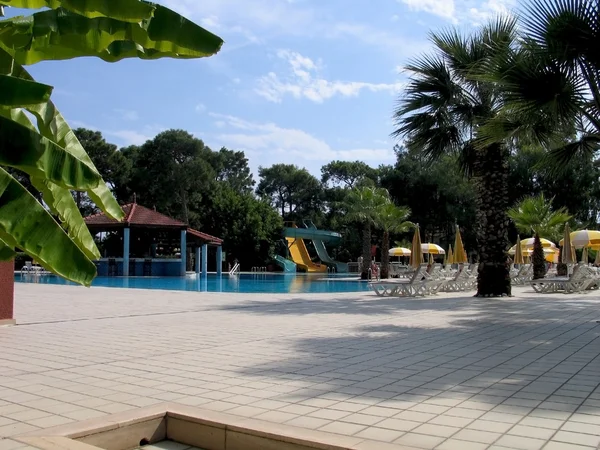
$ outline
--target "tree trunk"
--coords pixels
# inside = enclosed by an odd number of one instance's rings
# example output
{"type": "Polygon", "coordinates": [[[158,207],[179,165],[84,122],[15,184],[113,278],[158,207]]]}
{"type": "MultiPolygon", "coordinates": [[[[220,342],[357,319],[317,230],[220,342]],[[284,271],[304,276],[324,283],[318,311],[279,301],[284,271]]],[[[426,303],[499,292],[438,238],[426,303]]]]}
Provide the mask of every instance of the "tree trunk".
{"type": "Polygon", "coordinates": [[[502,296],[511,296],[510,266],[507,260],[506,249],[509,243],[507,232],[509,221],[507,216],[508,188],[508,152],[504,146],[499,144],[495,144],[478,150],[474,170],[474,180],[477,191],[477,239],[479,258],[477,289],[477,296],[481,297],[502,296]]]}
{"type": "Polygon", "coordinates": [[[361,279],[365,280],[370,278],[370,270],[372,261],[371,256],[371,226],[369,222],[365,222],[363,230],[362,256],[363,259],[361,271],[361,279]]]}
{"type": "Polygon", "coordinates": [[[81,211],[82,197],[82,192],[78,191],[76,191],[76,201],[78,210],[81,211]]]}
{"type": "Polygon", "coordinates": [[[543,278],[546,274],[546,263],[542,244],[538,233],[536,233],[534,239],[534,244],[532,257],[533,269],[533,279],[539,279],[543,278]]]}
{"type": "Polygon", "coordinates": [[[389,278],[389,232],[384,230],[383,234],[383,238],[381,252],[381,273],[380,278],[385,279],[389,278]]]}

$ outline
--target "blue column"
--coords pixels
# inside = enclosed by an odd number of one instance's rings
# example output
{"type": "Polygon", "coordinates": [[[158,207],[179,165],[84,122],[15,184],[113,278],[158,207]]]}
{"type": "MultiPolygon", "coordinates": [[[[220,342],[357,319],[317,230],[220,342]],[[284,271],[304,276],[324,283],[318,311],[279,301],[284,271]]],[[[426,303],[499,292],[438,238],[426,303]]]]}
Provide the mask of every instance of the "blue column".
{"type": "Polygon", "coordinates": [[[202,247],[202,256],[201,254],[202,259],[201,263],[202,267],[202,273],[203,275],[207,275],[207,260],[208,246],[209,245],[205,244],[202,247]]]}
{"type": "Polygon", "coordinates": [[[181,252],[180,250],[181,256],[181,268],[180,270],[181,276],[185,276],[186,272],[186,268],[187,246],[186,240],[187,234],[187,230],[183,229],[185,230],[181,230],[181,240],[180,244],[181,252]]]}
{"type": "Polygon", "coordinates": [[[198,275],[201,271],[201,264],[200,260],[201,256],[201,249],[200,247],[196,247],[195,252],[195,271],[198,275]]]}
{"type": "Polygon", "coordinates": [[[130,228],[126,227],[125,226],[123,236],[123,268],[122,273],[124,277],[129,277],[129,266],[130,244],[130,228]]]}
{"type": "Polygon", "coordinates": [[[222,246],[218,246],[216,251],[217,275],[222,275],[222,246]]]}

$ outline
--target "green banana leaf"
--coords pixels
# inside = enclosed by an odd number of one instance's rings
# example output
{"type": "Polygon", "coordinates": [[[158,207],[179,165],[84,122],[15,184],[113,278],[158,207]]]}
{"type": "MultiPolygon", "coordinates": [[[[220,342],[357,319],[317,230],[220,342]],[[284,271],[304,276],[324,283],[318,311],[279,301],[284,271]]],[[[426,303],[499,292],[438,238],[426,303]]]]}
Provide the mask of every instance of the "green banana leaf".
{"type": "Polygon", "coordinates": [[[4,115],[0,115],[0,165],[3,165],[16,168],[34,177],[47,179],[63,187],[71,189],[86,190],[97,187],[103,180],[97,171],[49,139],[41,136],[38,132],[8,118],[4,115]]]}
{"type": "Polygon", "coordinates": [[[219,51],[223,43],[222,39],[165,7],[156,5],[153,18],[136,23],[126,22],[105,17],[87,18],[62,8],[35,13],[29,16],[21,16],[0,21],[0,46],[4,49],[20,64],[27,65],[46,60],[61,60],[87,56],[95,56],[109,62],[114,62],[127,58],[154,59],[169,57],[184,59],[205,57],[213,55],[219,51]]]}
{"type": "MultiPolygon", "coordinates": [[[[35,116],[40,134],[56,143],[84,163],[97,170],[76,136],[51,100],[45,103],[30,106],[25,109],[35,116]]],[[[124,214],[118,203],[103,180],[97,187],[86,190],[93,202],[110,217],[116,220],[122,220],[124,214]]],[[[13,57],[0,49],[0,68],[11,65],[12,75],[18,78],[29,80],[33,80],[30,74],[19,64],[11,62],[13,57]]],[[[30,122],[26,115],[20,115],[13,110],[9,117],[25,126],[29,126],[30,122]]]]}
{"type": "Polygon", "coordinates": [[[16,8],[33,9],[40,9],[45,8],[56,9],[61,7],[89,18],[104,17],[108,17],[124,21],[133,22],[137,22],[148,19],[153,16],[154,6],[150,3],[137,0],[120,0],[116,1],[96,0],[0,0],[0,5],[11,6],[16,8]]]}
{"type": "Polygon", "coordinates": [[[0,261],[9,261],[13,259],[16,254],[16,252],[11,248],[3,241],[0,238],[0,261]]]}
{"type": "Polygon", "coordinates": [[[67,233],[86,255],[89,259],[94,260],[100,259],[101,255],[89,230],[84,220],[70,191],[48,181],[35,178],[30,178],[33,185],[43,196],[44,203],[46,203],[53,214],[57,215],[62,223],[67,233]]]}
{"type": "Polygon", "coordinates": [[[89,286],[96,274],[96,267],[85,254],[66,233],[43,207],[20,183],[0,167],[0,238],[9,248],[19,248],[36,260],[46,269],[69,280],[89,286]]]}
{"type": "MultiPolygon", "coordinates": [[[[49,208],[52,213],[59,217],[67,233],[71,238],[81,249],[89,259],[95,260],[101,257],[94,240],[69,190],[61,187],[44,179],[40,179],[35,177],[30,177],[31,184],[43,195],[44,202],[49,208]]],[[[35,130],[35,127],[27,115],[20,109],[0,109],[1,114],[30,129],[35,130]]],[[[119,211],[123,212],[117,204],[119,211]]]]}
{"type": "Polygon", "coordinates": [[[0,105],[11,107],[20,107],[47,102],[49,99],[53,88],[47,85],[28,80],[21,79],[8,75],[0,74],[0,105]]]}

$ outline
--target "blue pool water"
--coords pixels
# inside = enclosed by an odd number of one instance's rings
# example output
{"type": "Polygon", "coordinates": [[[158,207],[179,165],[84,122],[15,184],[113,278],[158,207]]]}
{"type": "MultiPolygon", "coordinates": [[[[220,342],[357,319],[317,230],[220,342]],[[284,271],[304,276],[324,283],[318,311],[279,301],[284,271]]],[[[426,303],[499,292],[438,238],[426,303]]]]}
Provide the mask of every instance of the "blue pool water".
{"type": "MultiPolygon", "coordinates": [[[[329,275],[275,274],[241,274],[237,276],[224,275],[220,277],[211,273],[207,276],[189,275],[185,278],[171,277],[96,277],[92,286],[105,287],[168,290],[205,292],[274,293],[324,293],[347,292],[360,292],[368,290],[368,283],[357,280],[348,280],[349,274],[329,275]]],[[[38,276],[15,274],[15,282],[62,285],[74,284],[55,276],[49,275],[38,276]]]]}

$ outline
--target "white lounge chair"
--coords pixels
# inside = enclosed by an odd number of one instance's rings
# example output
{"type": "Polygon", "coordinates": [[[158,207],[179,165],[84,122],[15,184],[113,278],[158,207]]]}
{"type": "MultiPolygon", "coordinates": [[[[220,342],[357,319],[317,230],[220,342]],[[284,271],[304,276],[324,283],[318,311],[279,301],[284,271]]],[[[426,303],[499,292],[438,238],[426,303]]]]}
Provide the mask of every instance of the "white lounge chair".
{"type": "Polygon", "coordinates": [[[421,265],[413,274],[410,279],[390,280],[384,280],[372,282],[369,284],[378,296],[389,296],[412,297],[429,295],[437,293],[444,281],[442,280],[427,278],[426,273],[426,265],[421,265]]]}

